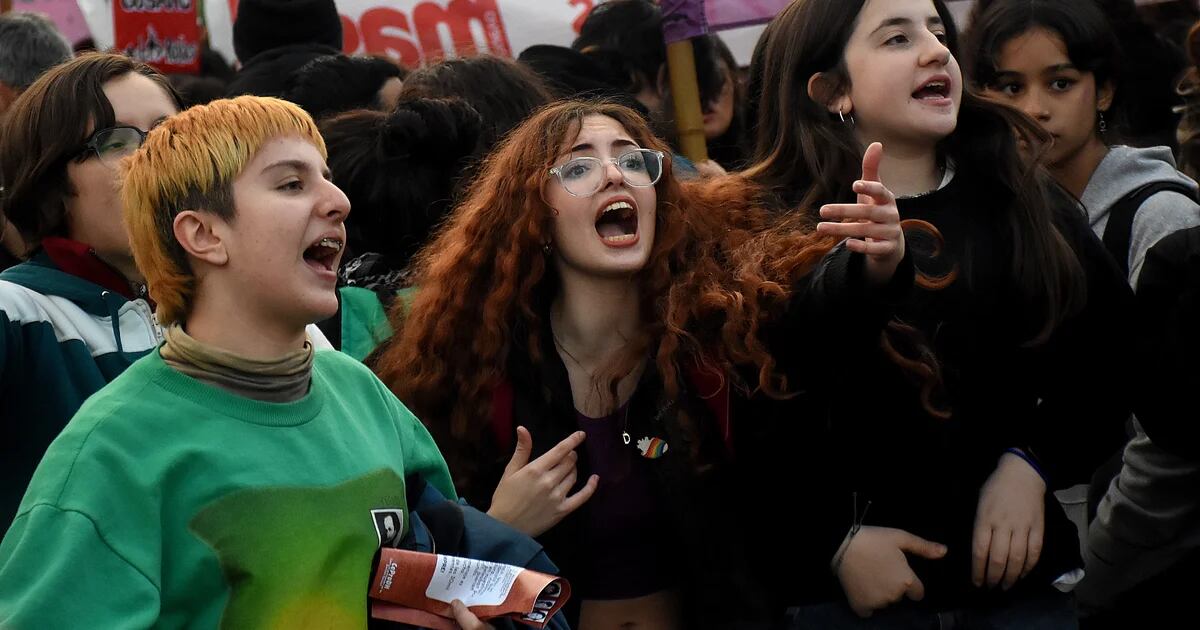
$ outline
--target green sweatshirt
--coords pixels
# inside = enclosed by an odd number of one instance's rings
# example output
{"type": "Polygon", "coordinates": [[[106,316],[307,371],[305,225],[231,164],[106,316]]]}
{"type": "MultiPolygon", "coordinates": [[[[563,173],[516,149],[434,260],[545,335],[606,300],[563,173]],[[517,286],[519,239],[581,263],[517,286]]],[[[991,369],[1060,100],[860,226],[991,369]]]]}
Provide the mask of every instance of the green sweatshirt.
{"type": "Polygon", "coordinates": [[[449,498],[455,496],[444,460],[424,427],[363,365],[338,352],[316,352],[309,395],[293,403],[267,403],[234,396],[174,371],[153,351],[88,400],[49,448],[0,547],[0,629],[88,628],[365,628],[372,557],[382,541],[392,542],[408,529],[408,514],[404,478],[416,472],[449,498]]]}

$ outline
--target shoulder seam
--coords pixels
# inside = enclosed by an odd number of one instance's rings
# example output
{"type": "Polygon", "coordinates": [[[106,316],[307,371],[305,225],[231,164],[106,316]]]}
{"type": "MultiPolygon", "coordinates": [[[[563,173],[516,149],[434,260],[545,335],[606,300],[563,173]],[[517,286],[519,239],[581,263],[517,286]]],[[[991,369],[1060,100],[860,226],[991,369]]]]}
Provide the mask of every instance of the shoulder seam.
{"type": "Polygon", "coordinates": [[[111,553],[145,579],[154,590],[161,595],[161,589],[142,569],[132,562],[109,542],[92,517],[84,511],[62,507],[56,503],[46,502],[40,502],[34,504],[24,515],[28,515],[35,507],[47,507],[63,513],[77,514],[86,520],[92,527],[97,537],[111,553]]]}

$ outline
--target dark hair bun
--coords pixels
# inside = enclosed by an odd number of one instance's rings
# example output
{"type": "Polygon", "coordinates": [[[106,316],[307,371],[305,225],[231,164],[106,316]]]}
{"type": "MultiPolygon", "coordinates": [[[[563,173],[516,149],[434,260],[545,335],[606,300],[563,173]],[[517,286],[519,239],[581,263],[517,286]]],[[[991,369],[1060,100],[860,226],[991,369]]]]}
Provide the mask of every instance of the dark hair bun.
{"type": "Polygon", "coordinates": [[[473,155],[478,147],[482,126],[482,119],[473,107],[458,99],[415,99],[400,104],[382,123],[378,145],[381,156],[385,161],[410,160],[419,161],[424,167],[438,170],[458,167],[464,159],[473,155]]]}

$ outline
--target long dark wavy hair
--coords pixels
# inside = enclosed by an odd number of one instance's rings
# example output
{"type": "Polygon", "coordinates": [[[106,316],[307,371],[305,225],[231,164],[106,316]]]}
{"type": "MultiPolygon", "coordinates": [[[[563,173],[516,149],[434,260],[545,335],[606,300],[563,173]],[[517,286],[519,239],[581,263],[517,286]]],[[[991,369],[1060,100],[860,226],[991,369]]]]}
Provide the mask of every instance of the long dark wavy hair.
{"type": "MultiPolygon", "coordinates": [[[[771,23],[754,52],[751,73],[754,125],[753,161],[745,175],[771,191],[782,207],[815,214],[823,204],[853,201],[855,196],[850,187],[860,177],[863,148],[852,129],[830,114],[826,105],[809,97],[807,83],[815,73],[823,73],[835,84],[835,92],[850,89],[850,79],[843,54],[866,0],[795,0],[771,23]]],[[[1029,343],[1044,343],[1059,323],[1083,307],[1086,289],[1082,267],[1067,240],[1055,225],[1055,203],[1061,194],[1037,163],[1050,139],[1034,121],[1015,109],[988,101],[965,88],[956,129],[937,146],[940,158],[952,160],[958,172],[988,175],[972,179],[984,187],[975,193],[981,198],[998,200],[1007,224],[1007,239],[1012,243],[1011,282],[1041,322],[1029,343]],[[1031,149],[1025,158],[1018,149],[1018,138],[1031,149]]],[[[952,17],[942,0],[931,0],[946,27],[950,51],[957,54],[957,34],[952,17]]]]}
{"type": "MultiPolygon", "coordinates": [[[[642,147],[668,152],[667,146],[652,134],[645,120],[631,109],[608,103],[565,101],[544,108],[514,130],[482,164],[477,178],[438,234],[414,259],[415,285],[421,287],[410,307],[398,301],[389,315],[396,334],[373,365],[379,377],[432,429],[461,488],[469,485],[488,448],[491,397],[498,380],[504,378],[511,352],[522,351],[537,365],[542,364],[549,299],[559,291],[559,278],[542,245],[553,235],[554,215],[542,195],[551,178],[549,171],[589,115],[612,117],[642,147]]],[[[595,377],[615,407],[616,384],[650,356],[661,380],[666,401],[679,397],[688,362],[734,376],[736,367],[757,367],[758,382],[743,385],[783,396],[788,384],[775,375],[775,363],[758,334],[761,320],[787,302],[790,288],[830,250],[837,240],[816,234],[803,216],[782,222],[770,211],[746,209],[747,192],[734,182],[703,195],[685,195],[666,160],[657,191],[655,239],[646,265],[629,279],[638,288],[641,332],[595,377]]],[[[682,413],[680,428],[696,436],[697,430],[682,413]]]]}

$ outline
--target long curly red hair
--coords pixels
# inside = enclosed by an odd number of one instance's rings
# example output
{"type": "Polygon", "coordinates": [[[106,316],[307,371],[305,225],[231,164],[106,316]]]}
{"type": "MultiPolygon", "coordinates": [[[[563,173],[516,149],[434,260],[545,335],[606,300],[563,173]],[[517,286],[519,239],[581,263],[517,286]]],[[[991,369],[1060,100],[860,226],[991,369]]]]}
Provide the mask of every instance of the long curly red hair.
{"type": "MultiPolygon", "coordinates": [[[[389,315],[396,334],[373,365],[380,378],[431,428],[455,473],[468,474],[487,445],[492,389],[504,375],[510,352],[520,346],[539,364],[550,297],[558,291],[558,277],[542,246],[553,234],[553,213],[542,197],[554,163],[575,138],[584,118],[598,115],[614,119],[641,147],[671,152],[632,109],[609,103],[566,101],[545,107],[513,131],[482,164],[478,176],[436,237],[414,260],[416,295],[410,305],[398,301],[389,315]]],[[[657,191],[655,240],[646,265],[629,280],[638,286],[642,331],[600,375],[615,395],[616,383],[652,353],[667,398],[679,396],[681,372],[689,363],[736,379],[734,366],[755,366],[759,382],[734,384],[779,396],[786,394],[787,382],[775,375],[775,362],[757,335],[760,323],[785,304],[791,288],[837,241],[817,234],[802,216],[781,217],[753,207],[755,186],[735,176],[684,191],[666,160],[657,191]]]]}

